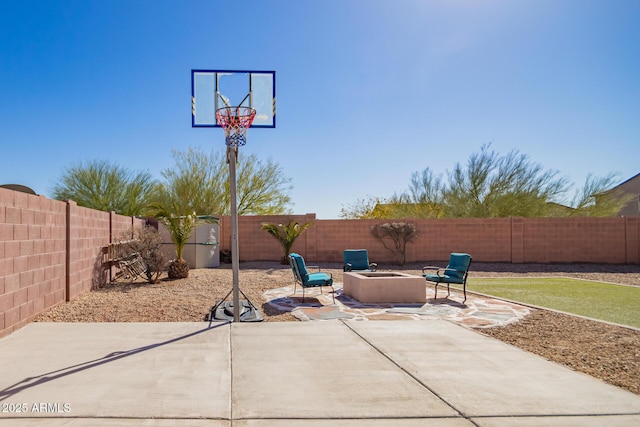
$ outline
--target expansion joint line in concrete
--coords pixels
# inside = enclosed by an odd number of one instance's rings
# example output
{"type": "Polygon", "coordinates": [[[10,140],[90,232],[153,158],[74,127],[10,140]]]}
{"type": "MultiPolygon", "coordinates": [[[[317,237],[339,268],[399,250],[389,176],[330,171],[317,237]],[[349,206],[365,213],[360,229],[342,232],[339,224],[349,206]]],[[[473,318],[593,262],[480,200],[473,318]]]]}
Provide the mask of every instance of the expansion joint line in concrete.
{"type": "Polygon", "coordinates": [[[230,386],[229,399],[229,420],[233,426],[233,385],[234,387],[233,380],[233,362],[232,364],[233,358],[232,331],[233,323],[228,321],[228,327],[229,325],[228,331],[229,335],[228,337],[229,353],[228,351],[229,356],[228,363],[230,376],[229,381],[230,386]]]}
{"type": "Polygon", "coordinates": [[[439,399],[462,417],[467,420],[475,426],[479,427],[479,425],[473,421],[470,417],[466,415],[446,400],[426,384],[390,357],[350,326],[348,321],[341,320],[341,322],[357,336],[377,352],[389,361],[399,369],[439,399]]]}

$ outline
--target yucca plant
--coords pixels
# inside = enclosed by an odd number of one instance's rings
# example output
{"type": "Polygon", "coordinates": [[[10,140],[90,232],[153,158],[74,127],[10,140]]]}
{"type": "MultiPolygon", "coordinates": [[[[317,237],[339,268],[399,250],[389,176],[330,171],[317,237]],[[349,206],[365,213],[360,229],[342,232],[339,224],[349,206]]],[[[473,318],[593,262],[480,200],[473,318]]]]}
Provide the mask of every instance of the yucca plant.
{"type": "Polygon", "coordinates": [[[281,261],[283,265],[288,263],[288,256],[295,241],[304,231],[313,225],[312,223],[306,223],[301,225],[297,222],[290,219],[287,224],[282,224],[262,223],[262,230],[264,230],[278,240],[282,246],[284,251],[284,255],[281,261]]]}

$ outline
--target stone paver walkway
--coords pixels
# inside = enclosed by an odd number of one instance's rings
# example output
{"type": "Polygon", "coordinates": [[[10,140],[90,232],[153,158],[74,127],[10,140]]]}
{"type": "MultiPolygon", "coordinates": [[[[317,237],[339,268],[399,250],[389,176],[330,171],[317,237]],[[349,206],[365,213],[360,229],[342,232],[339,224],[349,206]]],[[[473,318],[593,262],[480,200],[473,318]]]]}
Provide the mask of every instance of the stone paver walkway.
{"type": "MultiPolygon", "coordinates": [[[[450,297],[433,299],[433,288],[426,288],[427,296],[427,304],[364,304],[353,298],[342,293],[342,284],[334,284],[336,298],[335,305],[327,287],[321,295],[319,288],[306,290],[304,304],[300,287],[298,287],[294,296],[294,286],[273,289],[264,293],[265,300],[279,310],[291,312],[293,316],[302,321],[340,319],[365,320],[424,320],[443,319],[474,328],[482,328],[500,326],[516,322],[529,314],[529,308],[504,301],[479,296],[468,293],[466,302],[462,304],[463,294],[452,289],[450,297]]],[[[440,291],[442,295],[446,295],[446,291],[440,291]]]]}

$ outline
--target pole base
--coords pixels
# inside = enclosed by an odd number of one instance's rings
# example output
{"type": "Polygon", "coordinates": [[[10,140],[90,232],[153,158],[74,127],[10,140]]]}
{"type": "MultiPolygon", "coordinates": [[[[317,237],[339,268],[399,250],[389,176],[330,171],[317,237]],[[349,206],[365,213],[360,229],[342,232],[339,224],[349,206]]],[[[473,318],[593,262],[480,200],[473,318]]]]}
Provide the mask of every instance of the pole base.
{"type": "MultiPolygon", "coordinates": [[[[210,323],[214,320],[230,321],[230,322],[234,321],[234,306],[233,301],[221,301],[211,308],[208,318],[210,323]]],[[[247,300],[240,300],[239,311],[239,322],[260,322],[264,320],[260,312],[247,300]]]]}
{"type": "MultiPolygon", "coordinates": [[[[234,321],[236,312],[234,302],[226,300],[233,291],[233,288],[223,299],[218,301],[214,306],[212,306],[206,319],[204,319],[209,321],[209,328],[214,320],[219,320],[232,322],[234,321]]],[[[264,320],[263,317],[257,308],[240,289],[239,291],[247,300],[239,300],[238,309],[238,317],[240,322],[260,322],[264,320]]]]}

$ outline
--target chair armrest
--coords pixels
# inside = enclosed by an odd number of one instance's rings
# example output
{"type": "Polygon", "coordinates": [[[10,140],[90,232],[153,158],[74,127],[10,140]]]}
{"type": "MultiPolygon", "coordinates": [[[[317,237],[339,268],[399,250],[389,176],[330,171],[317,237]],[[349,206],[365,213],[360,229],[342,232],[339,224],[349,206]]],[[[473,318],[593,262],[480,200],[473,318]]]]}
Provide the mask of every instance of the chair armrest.
{"type": "MultiPolygon", "coordinates": [[[[444,270],[442,267],[432,266],[426,266],[422,268],[423,275],[424,273],[425,275],[426,270],[435,270],[439,271],[444,270]]],[[[437,272],[436,274],[438,274],[437,272]]]]}
{"type": "Polygon", "coordinates": [[[318,266],[310,265],[306,265],[307,269],[312,268],[313,268],[317,269],[318,273],[320,271],[320,267],[318,266]]]}
{"type": "Polygon", "coordinates": [[[377,269],[378,265],[377,263],[370,263],[369,265],[369,269],[375,271],[377,269]]]}
{"type": "Polygon", "coordinates": [[[352,269],[352,264],[350,263],[346,263],[343,268],[343,271],[347,272],[352,271],[353,267],[352,269]]]}

